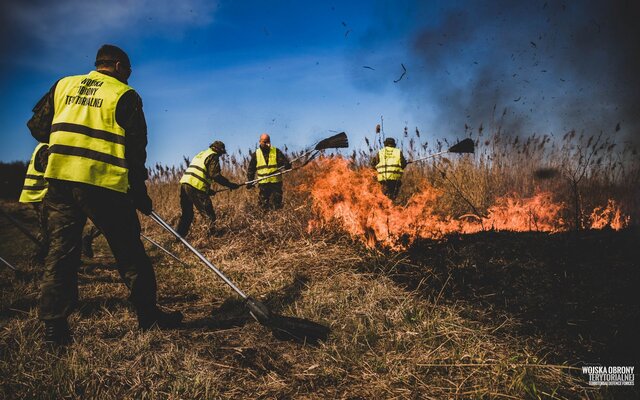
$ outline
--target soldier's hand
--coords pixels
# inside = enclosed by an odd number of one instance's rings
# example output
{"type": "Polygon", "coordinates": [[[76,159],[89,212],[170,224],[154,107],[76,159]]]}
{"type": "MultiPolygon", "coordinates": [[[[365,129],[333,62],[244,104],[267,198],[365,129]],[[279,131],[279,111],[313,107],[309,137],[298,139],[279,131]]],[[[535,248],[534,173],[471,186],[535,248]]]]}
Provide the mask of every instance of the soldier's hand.
{"type": "Polygon", "coordinates": [[[255,187],[255,183],[249,183],[246,185],[247,189],[253,189],[255,187]]]}
{"type": "Polygon", "coordinates": [[[232,190],[234,190],[240,188],[242,185],[236,183],[230,182],[230,183],[228,187],[232,190]]]}
{"type": "Polygon", "coordinates": [[[152,206],[152,201],[148,194],[146,189],[146,185],[142,184],[132,185],[129,193],[133,202],[135,208],[141,212],[146,215],[150,215],[153,209],[152,206]]]}
{"type": "Polygon", "coordinates": [[[134,207],[141,212],[146,215],[150,215],[153,209],[152,202],[151,198],[149,197],[147,193],[143,193],[134,197],[134,207]]]}

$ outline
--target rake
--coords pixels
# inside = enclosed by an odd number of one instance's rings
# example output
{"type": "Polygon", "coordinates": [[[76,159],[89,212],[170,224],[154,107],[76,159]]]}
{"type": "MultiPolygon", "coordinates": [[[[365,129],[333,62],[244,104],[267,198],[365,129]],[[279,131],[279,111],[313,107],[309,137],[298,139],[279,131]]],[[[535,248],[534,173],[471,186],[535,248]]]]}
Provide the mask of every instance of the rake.
{"type": "Polygon", "coordinates": [[[407,164],[414,163],[421,161],[441,155],[449,153],[456,153],[460,154],[465,153],[474,153],[475,146],[473,140],[468,138],[459,142],[452,146],[447,150],[436,153],[417,159],[407,162],[407,164]]]}
{"type": "Polygon", "coordinates": [[[309,342],[313,343],[327,338],[330,332],[330,328],[314,322],[299,318],[282,316],[271,312],[265,304],[247,295],[228,278],[185,239],[179,234],[153,210],[150,215],[151,219],[178,239],[211,270],[239,295],[241,296],[250,314],[256,321],[272,330],[275,337],[282,339],[291,339],[302,342],[309,342]]]}
{"type": "MultiPolygon", "coordinates": [[[[345,132],[341,132],[337,134],[319,141],[314,146],[311,150],[304,151],[301,155],[291,160],[291,163],[303,158],[306,157],[306,160],[299,166],[287,170],[283,170],[284,166],[278,168],[278,172],[266,176],[242,183],[241,186],[254,184],[266,179],[282,175],[303,167],[306,165],[318,155],[321,150],[337,148],[347,148],[349,145],[348,138],[345,132]]],[[[224,188],[213,192],[213,194],[230,190],[229,188],[224,188]]]]}

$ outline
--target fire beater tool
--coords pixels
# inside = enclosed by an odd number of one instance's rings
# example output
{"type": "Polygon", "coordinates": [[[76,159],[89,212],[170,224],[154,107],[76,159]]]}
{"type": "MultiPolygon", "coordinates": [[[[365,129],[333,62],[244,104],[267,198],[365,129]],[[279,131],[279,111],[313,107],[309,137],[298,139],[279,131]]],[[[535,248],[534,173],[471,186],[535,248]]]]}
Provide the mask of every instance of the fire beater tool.
{"type": "MultiPolygon", "coordinates": [[[[306,160],[299,166],[284,170],[283,169],[285,166],[278,168],[279,171],[269,175],[242,183],[241,186],[254,184],[266,179],[282,175],[303,167],[306,165],[318,155],[321,150],[336,148],[347,148],[349,145],[348,138],[345,132],[341,132],[337,134],[317,142],[311,150],[304,151],[301,155],[291,160],[291,163],[306,157],[306,160]]],[[[213,192],[213,194],[230,190],[229,188],[224,188],[213,192]]]]}
{"type": "MultiPolygon", "coordinates": [[[[304,157],[308,157],[312,154],[322,150],[334,148],[347,148],[349,145],[348,138],[345,132],[340,132],[340,133],[324,139],[316,143],[312,149],[305,151],[299,156],[291,160],[292,163],[304,157]]],[[[310,160],[306,160],[302,165],[306,165],[310,160]]]]}
{"type": "MultiPolygon", "coordinates": [[[[466,153],[474,153],[475,149],[475,145],[472,139],[467,138],[452,146],[448,149],[431,155],[414,160],[408,162],[407,164],[413,163],[448,153],[455,153],[459,154],[466,153]]],[[[464,193],[453,180],[446,176],[445,172],[436,166],[434,166],[437,170],[441,172],[442,176],[449,182],[462,198],[473,210],[476,216],[481,214],[471,201],[467,197],[464,193]]]]}
{"type": "Polygon", "coordinates": [[[465,153],[474,153],[475,146],[473,140],[468,137],[452,146],[447,150],[436,153],[417,159],[409,161],[407,164],[414,163],[431,158],[445,154],[450,153],[456,153],[460,154],[465,153]]]}
{"type": "Polygon", "coordinates": [[[196,256],[243,299],[246,307],[251,315],[256,321],[272,330],[275,337],[282,339],[291,339],[302,342],[315,342],[326,339],[330,332],[330,328],[314,322],[299,318],[282,316],[271,312],[265,304],[247,295],[228,278],[185,239],[179,234],[154,211],[150,215],[151,219],[178,239],[196,256]]]}

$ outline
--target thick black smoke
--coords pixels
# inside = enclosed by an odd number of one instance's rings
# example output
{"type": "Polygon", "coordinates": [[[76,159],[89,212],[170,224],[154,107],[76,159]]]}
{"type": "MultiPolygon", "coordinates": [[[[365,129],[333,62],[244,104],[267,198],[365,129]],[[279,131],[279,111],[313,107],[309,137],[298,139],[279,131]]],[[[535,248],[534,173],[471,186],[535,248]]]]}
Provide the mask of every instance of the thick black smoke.
{"type": "Polygon", "coordinates": [[[589,134],[601,132],[614,133],[618,122],[627,137],[640,137],[640,2],[632,0],[561,2],[552,1],[520,2],[502,0],[498,1],[470,1],[464,6],[442,10],[443,17],[435,21],[416,5],[415,15],[431,24],[417,30],[410,48],[411,58],[407,63],[411,80],[398,83],[411,103],[425,102],[436,106],[434,125],[451,133],[460,133],[466,124],[474,129],[480,127],[501,127],[503,131],[514,134],[559,133],[573,129],[589,134]]]}

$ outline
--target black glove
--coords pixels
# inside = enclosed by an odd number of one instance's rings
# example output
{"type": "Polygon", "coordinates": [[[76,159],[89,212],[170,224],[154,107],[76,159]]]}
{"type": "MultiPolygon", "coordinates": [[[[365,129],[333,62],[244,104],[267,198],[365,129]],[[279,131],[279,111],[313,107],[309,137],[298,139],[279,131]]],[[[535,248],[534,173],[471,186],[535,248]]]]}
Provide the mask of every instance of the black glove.
{"type": "Polygon", "coordinates": [[[37,172],[45,172],[48,164],[49,151],[49,147],[47,146],[42,146],[36,155],[35,159],[34,160],[34,166],[37,172]]]}
{"type": "Polygon", "coordinates": [[[136,187],[131,187],[130,192],[135,208],[141,212],[146,215],[150,215],[153,210],[152,201],[147,192],[146,185],[142,184],[136,185],[136,187]]]}
{"type": "Polygon", "coordinates": [[[242,185],[236,183],[230,182],[229,183],[228,188],[232,190],[234,190],[240,188],[242,185]]]}
{"type": "Polygon", "coordinates": [[[250,183],[246,184],[247,189],[253,189],[255,187],[255,183],[251,182],[253,183],[250,183]]]}

